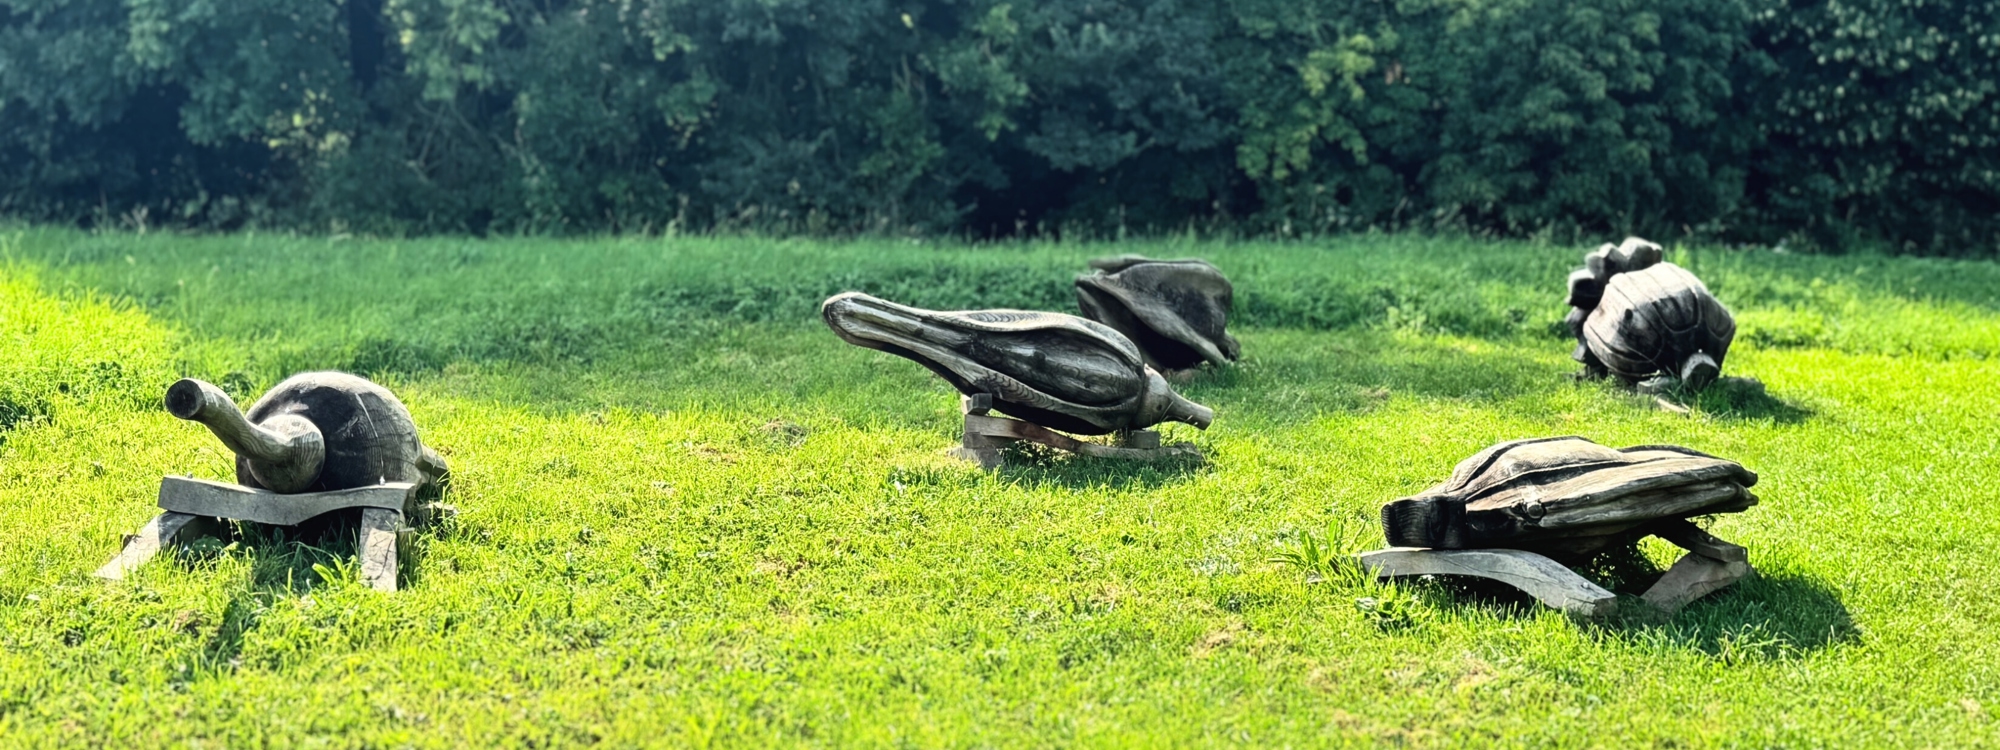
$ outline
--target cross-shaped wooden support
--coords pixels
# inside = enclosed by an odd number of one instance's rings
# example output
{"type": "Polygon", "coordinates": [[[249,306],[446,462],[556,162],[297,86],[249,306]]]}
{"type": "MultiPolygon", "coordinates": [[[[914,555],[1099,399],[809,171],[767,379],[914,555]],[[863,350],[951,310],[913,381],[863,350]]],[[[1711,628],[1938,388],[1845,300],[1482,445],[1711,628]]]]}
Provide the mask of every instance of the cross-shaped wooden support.
{"type": "Polygon", "coordinates": [[[1022,420],[991,416],[993,401],[989,393],[961,397],[961,405],[965,420],[961,447],[951,449],[952,455],[978,464],[984,470],[994,470],[1002,464],[1002,449],[1012,442],[1027,441],[1091,457],[1155,461],[1184,457],[1199,457],[1200,453],[1191,445],[1181,444],[1162,446],[1158,432],[1150,430],[1126,430],[1114,434],[1115,444],[1086,442],[1022,420]]]}
{"type": "Polygon", "coordinates": [[[122,552],[96,572],[97,577],[118,580],[171,545],[212,529],[214,519],[230,519],[290,527],[325,513],[352,508],[362,508],[360,543],[357,548],[363,580],[373,589],[390,592],[397,590],[398,550],[405,514],[419,486],[413,483],[386,483],[367,487],[319,493],[281,494],[225,483],[169,475],[162,480],[158,504],[164,511],[127,540],[122,552]]]}
{"type": "MultiPolygon", "coordinates": [[[[1479,549],[1449,550],[1401,547],[1361,553],[1360,562],[1381,578],[1420,575],[1460,575],[1487,578],[1515,587],[1549,606],[1579,617],[1606,616],[1615,610],[1616,596],[1542,554],[1514,549],[1479,549]]],[[[1714,537],[1683,518],[1657,525],[1652,533],[1688,551],[1640,598],[1671,615],[1687,604],[1753,573],[1745,548],[1714,537]]]]}

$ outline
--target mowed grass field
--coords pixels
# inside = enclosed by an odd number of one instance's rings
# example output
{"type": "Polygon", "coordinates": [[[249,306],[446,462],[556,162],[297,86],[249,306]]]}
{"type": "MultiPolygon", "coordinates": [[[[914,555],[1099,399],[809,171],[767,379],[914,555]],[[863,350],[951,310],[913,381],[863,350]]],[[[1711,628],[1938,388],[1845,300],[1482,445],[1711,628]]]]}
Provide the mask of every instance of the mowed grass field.
{"type": "MultiPolygon", "coordinates": [[[[135,236],[14,228],[0,240],[0,746],[381,747],[518,746],[1993,747],[2000,736],[2000,267],[1990,263],[1802,256],[1696,247],[1669,249],[1737,312],[1740,330],[1725,373],[1761,379],[1768,394],[1713,390],[1679,413],[1597,382],[1577,382],[1560,327],[1564,277],[1587,247],[1388,236],[1291,243],[1174,241],[970,246],[884,239],[835,242],[720,237],[397,241],[267,235],[135,236]],[[1761,474],[1759,507],[1713,520],[1711,531],[1746,546],[1760,574],[1664,620],[1637,614],[1584,623],[1489,589],[1416,581],[1382,586],[1275,562],[1310,538],[1345,555],[1381,545],[1376,507],[1444,479],[1457,461],[1496,441],[1564,433],[1616,446],[1672,442],[1737,460],[1761,474]],[[944,456],[958,430],[955,393],[915,363],[841,344],[816,318],[820,299],[850,289],[927,307],[1074,309],[1070,280],[1093,257],[1124,253],[1209,258],[1234,279],[1244,363],[1178,386],[1218,413],[1212,429],[1167,428],[1207,453],[1205,465],[1138,466],[1038,454],[991,475],[944,456]],[[186,547],[116,584],[89,576],[151,515],[161,474],[230,479],[231,461],[215,438],[158,405],[173,378],[201,376],[247,401],[292,372],[317,369],[360,371],[395,389],[453,468],[456,518],[419,531],[396,595],[368,591],[356,578],[352,521],[295,534],[261,527],[186,547]]],[[[1648,541],[1639,560],[1592,573],[1630,594],[1676,552],[1648,541]]]]}

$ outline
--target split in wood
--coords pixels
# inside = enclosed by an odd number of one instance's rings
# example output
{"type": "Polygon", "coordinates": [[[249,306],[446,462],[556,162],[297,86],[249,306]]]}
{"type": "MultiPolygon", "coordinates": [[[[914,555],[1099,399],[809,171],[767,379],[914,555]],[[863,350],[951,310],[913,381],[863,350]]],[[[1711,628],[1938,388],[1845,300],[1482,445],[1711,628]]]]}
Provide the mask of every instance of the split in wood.
{"type": "MultiPolygon", "coordinates": [[[[1359,561],[1381,578],[1421,575],[1451,575],[1487,578],[1513,587],[1554,608],[1582,618],[1610,615],[1616,608],[1616,596],[1542,554],[1516,549],[1463,549],[1455,550],[1397,547],[1362,553],[1359,561]]],[[[1652,533],[1688,551],[1640,598],[1671,616],[1689,603],[1753,574],[1745,548],[1719,539],[1681,518],[1656,525],[1652,533]]]]}
{"type": "Polygon", "coordinates": [[[961,447],[952,449],[952,455],[975,463],[985,470],[997,469],[1003,463],[1002,450],[1009,444],[1025,441],[1091,457],[1146,461],[1158,461],[1201,456],[1194,447],[1186,444],[1162,445],[1158,433],[1150,430],[1124,430],[1113,434],[1117,444],[1086,442],[1025,421],[991,416],[992,400],[990,394],[963,396],[961,403],[965,421],[961,447]]]}
{"type": "Polygon", "coordinates": [[[221,518],[290,527],[332,511],[361,508],[361,530],[357,549],[363,581],[376,590],[391,592],[397,590],[399,550],[407,546],[403,521],[420,484],[400,482],[326,492],[283,494],[238,485],[183,477],[167,477],[162,480],[158,505],[164,512],[147,523],[138,533],[129,538],[120,553],[96,572],[96,576],[117,581],[170,546],[214,531],[221,518]]]}

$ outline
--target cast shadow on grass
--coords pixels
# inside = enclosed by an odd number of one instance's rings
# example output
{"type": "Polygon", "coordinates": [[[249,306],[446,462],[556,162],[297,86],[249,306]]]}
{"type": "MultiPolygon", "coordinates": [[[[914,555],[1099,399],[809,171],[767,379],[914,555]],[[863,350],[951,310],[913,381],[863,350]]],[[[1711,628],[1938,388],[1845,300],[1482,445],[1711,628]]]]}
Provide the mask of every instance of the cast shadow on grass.
{"type": "Polygon", "coordinates": [[[1611,378],[1593,378],[1579,374],[1572,376],[1581,381],[1595,383],[1609,394],[1630,399],[1642,408],[1659,408],[1682,413],[1695,409],[1706,415],[1730,422],[1755,421],[1769,421],[1783,425],[1796,425],[1809,420],[1816,415],[1815,411],[1769,395],[1761,382],[1751,378],[1725,377],[1699,393],[1690,393],[1677,389],[1662,393],[1648,393],[1621,384],[1611,378]]]}
{"type": "MultiPolygon", "coordinates": [[[[1559,344],[1545,352],[1539,349],[1545,342],[1537,337],[1497,343],[1409,336],[1377,331],[1350,331],[1300,342],[1285,341],[1288,335],[1275,336],[1234,368],[1205,369],[1177,381],[1174,387],[1186,397],[1217,409],[1217,428],[1226,428],[1232,419],[1246,417],[1283,424],[1313,419],[1319,414],[1369,412],[1393,397],[1452,399],[1491,404],[1570,387],[1563,375],[1567,367],[1553,364],[1559,344]]],[[[1259,337],[1246,335],[1254,344],[1259,337]]]]}
{"type": "Polygon", "coordinates": [[[1206,464],[1203,460],[1192,458],[1142,461],[1087,457],[1032,444],[1018,443],[1003,449],[1004,463],[997,471],[998,477],[1005,481],[1036,487],[1059,487],[1071,489],[1107,488],[1120,491],[1154,489],[1185,481],[1199,473],[1206,464]]]}
{"type": "Polygon", "coordinates": [[[1761,382],[1745,378],[1724,378],[1690,400],[1704,412],[1731,421],[1760,421],[1769,420],[1781,425],[1791,425],[1805,422],[1815,415],[1814,411],[1770,395],[1761,382]]]}
{"type": "MultiPolygon", "coordinates": [[[[1731,663],[1755,659],[1791,658],[1810,651],[1859,640],[1860,633],[1836,592],[1817,580],[1789,573],[1752,575],[1692,603],[1671,616],[1652,607],[1638,596],[1664,572],[1634,556],[1604,560],[1581,571],[1619,596],[1617,610],[1609,616],[1580,622],[1582,628],[1608,639],[1698,651],[1731,663]]],[[[1468,577],[1440,577],[1432,580],[1433,590],[1456,607],[1498,609],[1517,616],[1534,616],[1545,606],[1518,590],[1491,580],[1468,577]]]]}

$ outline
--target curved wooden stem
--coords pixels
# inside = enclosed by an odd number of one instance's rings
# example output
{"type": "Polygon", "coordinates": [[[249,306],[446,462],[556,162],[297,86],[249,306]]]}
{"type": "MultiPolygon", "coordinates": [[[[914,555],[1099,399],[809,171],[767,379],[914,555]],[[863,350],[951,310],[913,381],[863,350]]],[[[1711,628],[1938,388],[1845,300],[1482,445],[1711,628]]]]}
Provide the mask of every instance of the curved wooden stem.
{"type": "Polygon", "coordinates": [[[292,493],[305,490],[318,478],[325,461],[324,438],[317,426],[298,415],[279,415],[260,425],[251,423],[224,392],[213,385],[196,379],[181,379],[168,389],[164,405],[174,416],[203,424],[234,453],[245,460],[257,481],[273,492],[292,493]]]}

